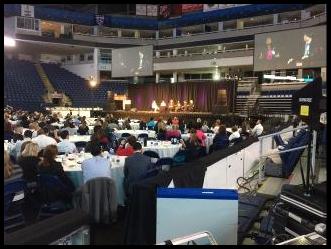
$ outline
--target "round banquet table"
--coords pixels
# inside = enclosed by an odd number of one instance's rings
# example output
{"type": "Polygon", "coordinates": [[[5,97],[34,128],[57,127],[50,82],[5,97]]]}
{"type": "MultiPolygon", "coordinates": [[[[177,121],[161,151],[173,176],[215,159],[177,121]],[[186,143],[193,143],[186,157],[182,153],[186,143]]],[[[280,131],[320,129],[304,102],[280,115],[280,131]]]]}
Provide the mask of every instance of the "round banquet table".
{"type": "Polygon", "coordinates": [[[145,151],[153,151],[158,153],[160,157],[161,158],[168,157],[173,158],[178,151],[179,151],[182,146],[182,144],[171,144],[168,142],[161,141],[163,142],[157,141],[148,141],[147,146],[143,147],[142,149],[143,153],[145,151]],[[156,142],[157,144],[156,146],[155,144],[156,142]],[[153,144],[151,144],[152,142],[153,144]]]}
{"type": "MultiPolygon", "coordinates": [[[[78,154],[69,154],[68,158],[72,157],[74,159],[72,160],[67,159],[63,161],[64,155],[58,155],[55,161],[61,162],[63,167],[64,171],[72,181],[77,189],[84,184],[83,179],[83,174],[81,166],[82,161],[93,156],[89,153],[84,153],[84,155],[78,154]]],[[[111,170],[111,178],[114,180],[116,188],[117,198],[118,205],[124,206],[126,196],[125,195],[123,184],[124,176],[124,165],[126,156],[120,156],[108,155],[109,163],[111,170]]]]}
{"type": "Polygon", "coordinates": [[[69,141],[74,143],[77,142],[86,142],[90,141],[90,139],[91,135],[72,135],[70,136],[69,137],[69,141]]]}

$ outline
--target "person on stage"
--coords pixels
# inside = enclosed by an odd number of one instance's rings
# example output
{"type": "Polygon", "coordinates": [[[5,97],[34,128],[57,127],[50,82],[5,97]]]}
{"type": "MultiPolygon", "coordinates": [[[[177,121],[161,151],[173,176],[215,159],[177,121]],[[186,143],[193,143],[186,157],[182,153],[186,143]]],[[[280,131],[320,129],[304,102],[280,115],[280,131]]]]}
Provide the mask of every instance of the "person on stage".
{"type": "Polygon", "coordinates": [[[181,105],[179,100],[178,99],[175,109],[176,113],[177,112],[181,110],[181,105]]]}
{"type": "Polygon", "coordinates": [[[164,100],[163,99],[160,105],[160,112],[165,112],[166,110],[166,104],[164,100]]]}
{"type": "Polygon", "coordinates": [[[168,110],[171,111],[175,110],[174,109],[174,103],[173,99],[170,99],[168,106],[168,110]]]}
{"type": "Polygon", "coordinates": [[[159,108],[155,100],[152,102],[152,110],[153,108],[155,113],[156,112],[160,109],[159,108]]]}
{"type": "Polygon", "coordinates": [[[188,110],[190,111],[194,111],[194,103],[192,99],[189,101],[188,110]]]}
{"type": "Polygon", "coordinates": [[[186,100],[184,102],[183,100],[183,105],[182,110],[184,111],[188,111],[188,104],[186,100]]]}

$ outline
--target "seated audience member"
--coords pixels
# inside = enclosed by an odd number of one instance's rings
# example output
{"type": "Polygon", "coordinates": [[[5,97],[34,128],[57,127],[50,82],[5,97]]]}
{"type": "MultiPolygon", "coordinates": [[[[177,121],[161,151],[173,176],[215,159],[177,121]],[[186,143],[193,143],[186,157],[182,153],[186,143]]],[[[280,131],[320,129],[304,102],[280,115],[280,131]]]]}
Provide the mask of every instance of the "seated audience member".
{"type": "Polygon", "coordinates": [[[15,150],[15,154],[17,160],[21,154],[21,148],[23,143],[27,141],[31,141],[32,137],[32,131],[28,130],[27,129],[24,133],[23,138],[23,140],[17,141],[13,150],[14,152],[15,150]]]}
{"type": "Polygon", "coordinates": [[[195,127],[196,129],[196,135],[200,142],[203,147],[206,147],[206,141],[207,137],[201,129],[202,128],[202,124],[203,123],[200,122],[196,123],[195,127]]]}
{"type": "Polygon", "coordinates": [[[261,135],[263,131],[263,127],[261,123],[261,120],[257,120],[256,124],[252,130],[251,131],[251,135],[256,137],[261,135]]]}
{"type": "Polygon", "coordinates": [[[166,126],[164,122],[162,121],[158,123],[157,138],[159,140],[166,140],[166,126]]]}
{"type": "Polygon", "coordinates": [[[209,129],[208,124],[208,122],[206,121],[204,121],[201,129],[204,133],[207,133],[209,129]]]}
{"type": "Polygon", "coordinates": [[[112,118],[110,120],[110,124],[109,122],[108,127],[110,129],[116,130],[114,129],[119,130],[119,128],[118,121],[116,119],[112,118]]]}
{"type": "Polygon", "coordinates": [[[175,116],[172,120],[171,124],[174,125],[179,125],[179,119],[176,117],[175,116]]]}
{"type": "Polygon", "coordinates": [[[22,178],[22,169],[18,166],[13,164],[11,161],[9,153],[5,150],[4,151],[4,183],[10,182],[10,181],[22,178]]]}
{"type": "Polygon", "coordinates": [[[183,144],[183,148],[187,149],[196,148],[201,146],[201,143],[198,138],[196,134],[196,130],[194,128],[190,130],[190,136],[188,140],[183,142],[183,139],[181,143],[183,144]]]}
{"type": "Polygon", "coordinates": [[[69,125],[63,129],[61,130],[68,130],[70,136],[71,135],[75,135],[77,134],[77,130],[78,130],[75,126],[73,122],[71,122],[73,121],[69,122],[69,125]]]}
{"type": "Polygon", "coordinates": [[[57,143],[55,139],[48,136],[47,135],[48,131],[47,128],[42,128],[38,130],[38,136],[32,139],[32,141],[38,144],[40,150],[42,150],[47,147],[45,146],[52,145],[57,145],[57,143]]]}
{"type": "Polygon", "coordinates": [[[147,156],[142,154],[142,147],[140,143],[136,142],[133,145],[133,149],[134,153],[130,156],[125,159],[124,170],[124,188],[127,196],[130,196],[132,193],[132,184],[141,179],[141,178],[150,168],[152,164],[151,162],[151,158],[147,156]]]}
{"type": "Polygon", "coordinates": [[[10,140],[13,139],[14,132],[13,132],[11,124],[7,121],[5,121],[4,124],[4,140],[12,141],[10,140]]]}
{"type": "Polygon", "coordinates": [[[218,130],[221,124],[220,118],[219,120],[218,118],[215,122],[214,127],[213,126],[212,130],[216,135],[218,132],[218,130]]]}
{"type": "Polygon", "coordinates": [[[137,140],[135,136],[131,136],[127,138],[127,141],[124,145],[123,141],[122,141],[117,150],[116,153],[118,156],[129,156],[133,154],[134,153],[133,146],[133,145],[137,140]]]}
{"type": "Polygon", "coordinates": [[[178,125],[174,125],[173,124],[172,129],[168,130],[166,133],[166,140],[172,140],[170,139],[175,138],[180,139],[181,138],[181,134],[179,130],[177,129],[179,128],[178,125]]]}
{"type": "Polygon", "coordinates": [[[58,136],[58,130],[53,127],[50,127],[49,132],[49,137],[51,137],[55,139],[57,143],[61,142],[61,138],[58,136]]]}
{"type": "Polygon", "coordinates": [[[23,178],[28,182],[36,182],[37,178],[36,177],[38,173],[38,165],[40,161],[40,159],[38,156],[39,149],[38,144],[31,142],[29,142],[25,147],[18,161],[18,165],[22,168],[23,172],[23,178]]]}
{"type": "Polygon", "coordinates": [[[237,126],[234,126],[231,128],[232,132],[232,133],[229,137],[229,141],[234,140],[232,139],[240,138],[240,134],[238,130],[237,126]]]}
{"type": "Polygon", "coordinates": [[[81,122],[81,125],[78,127],[77,134],[82,135],[88,135],[89,131],[89,127],[87,125],[85,121],[81,122]]]}
{"type": "Polygon", "coordinates": [[[131,130],[132,128],[130,124],[130,120],[129,119],[125,119],[122,125],[122,129],[131,130]]]}
{"type": "Polygon", "coordinates": [[[229,146],[229,139],[226,133],[226,127],[224,125],[220,125],[218,132],[215,136],[213,140],[213,144],[212,146],[214,151],[218,150],[223,149],[229,146]]]}
{"type": "Polygon", "coordinates": [[[29,128],[32,132],[32,138],[37,137],[38,134],[37,133],[40,128],[37,122],[34,122],[29,124],[29,128]]]}
{"type": "Polygon", "coordinates": [[[96,142],[92,142],[90,146],[91,153],[93,157],[89,159],[84,160],[82,163],[83,179],[85,184],[88,180],[95,178],[100,177],[107,177],[111,178],[111,165],[109,160],[105,158],[102,157],[101,153],[102,151],[100,143],[96,142]]]}
{"type": "Polygon", "coordinates": [[[147,125],[146,124],[145,120],[141,120],[139,123],[139,130],[146,130],[147,125]]]}
{"type": "Polygon", "coordinates": [[[196,135],[196,131],[195,129],[191,129],[190,132],[190,136],[188,140],[184,142],[182,139],[181,142],[183,146],[182,148],[188,151],[189,154],[188,161],[192,161],[199,158],[200,156],[201,143],[196,135]]]}
{"type": "Polygon", "coordinates": [[[103,147],[109,144],[109,140],[107,135],[102,128],[102,126],[95,126],[94,128],[94,132],[92,136],[91,137],[91,141],[98,141],[103,147]]]}
{"type": "Polygon", "coordinates": [[[184,134],[185,133],[185,129],[186,125],[184,120],[182,119],[180,120],[179,121],[179,129],[182,134],[184,134]]]}
{"type": "Polygon", "coordinates": [[[66,130],[65,130],[61,132],[61,135],[62,141],[57,144],[58,150],[59,152],[64,153],[73,153],[78,152],[78,151],[75,144],[69,141],[69,132],[66,130]]]}
{"type": "Polygon", "coordinates": [[[155,122],[153,117],[151,117],[149,123],[148,121],[147,126],[149,130],[153,130],[155,125],[155,122]]]}
{"type": "Polygon", "coordinates": [[[239,132],[241,133],[239,134],[243,137],[247,137],[249,136],[249,132],[248,132],[250,128],[249,129],[249,124],[245,121],[243,121],[239,132]]]}
{"type": "Polygon", "coordinates": [[[40,174],[44,174],[57,176],[62,183],[67,187],[68,191],[69,192],[63,193],[58,193],[58,191],[53,191],[53,193],[50,189],[48,193],[52,200],[57,200],[70,201],[71,199],[71,194],[75,189],[75,187],[73,183],[70,179],[65,173],[64,171],[61,163],[56,161],[55,159],[58,154],[58,150],[56,145],[51,144],[51,145],[46,146],[43,152],[43,157],[42,161],[38,164],[38,169],[40,174]]]}

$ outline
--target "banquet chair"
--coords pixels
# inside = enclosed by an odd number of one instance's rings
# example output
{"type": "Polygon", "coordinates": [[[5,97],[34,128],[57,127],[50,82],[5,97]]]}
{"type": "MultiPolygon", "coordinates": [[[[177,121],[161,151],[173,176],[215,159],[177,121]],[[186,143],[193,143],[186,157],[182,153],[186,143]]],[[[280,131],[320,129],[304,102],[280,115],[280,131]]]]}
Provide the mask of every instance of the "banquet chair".
{"type": "Polygon", "coordinates": [[[45,174],[37,174],[37,180],[39,188],[42,204],[40,208],[38,216],[38,220],[40,220],[51,217],[55,215],[66,211],[71,208],[71,201],[69,204],[69,198],[71,198],[70,190],[64,185],[60,179],[56,176],[45,174]],[[65,197],[62,199],[68,199],[68,203],[63,200],[59,200],[58,196],[65,197]]]}
{"type": "Polygon", "coordinates": [[[168,157],[164,158],[161,158],[156,162],[155,167],[162,170],[167,170],[172,166],[174,162],[172,158],[168,157]]]}
{"type": "Polygon", "coordinates": [[[78,141],[80,142],[75,142],[76,147],[79,148],[85,148],[87,143],[88,142],[82,141],[78,141]]]}
{"type": "Polygon", "coordinates": [[[177,152],[173,158],[174,163],[173,164],[172,166],[174,167],[175,166],[179,166],[185,164],[187,160],[187,151],[185,150],[181,150],[177,152]]]}
{"type": "Polygon", "coordinates": [[[123,138],[130,137],[132,135],[129,133],[122,133],[121,137],[123,138]]]}
{"type": "Polygon", "coordinates": [[[90,222],[100,224],[110,224],[117,221],[117,197],[116,186],[114,180],[110,178],[106,177],[98,177],[88,180],[75,194],[74,203],[75,207],[80,208],[84,211],[89,215],[90,222]]]}
{"type": "Polygon", "coordinates": [[[148,138],[148,134],[144,133],[142,133],[138,135],[138,138],[142,138],[147,139],[148,138]]]}
{"type": "Polygon", "coordinates": [[[146,150],[148,151],[144,151],[143,154],[152,158],[158,158],[159,160],[160,157],[158,153],[154,151],[146,150]]]}
{"type": "Polygon", "coordinates": [[[4,232],[10,232],[25,226],[25,218],[23,214],[23,205],[25,201],[25,197],[27,188],[27,184],[25,180],[21,179],[16,179],[4,184],[4,232]],[[24,193],[24,198],[16,201],[14,199],[16,195],[21,193],[24,193]]]}

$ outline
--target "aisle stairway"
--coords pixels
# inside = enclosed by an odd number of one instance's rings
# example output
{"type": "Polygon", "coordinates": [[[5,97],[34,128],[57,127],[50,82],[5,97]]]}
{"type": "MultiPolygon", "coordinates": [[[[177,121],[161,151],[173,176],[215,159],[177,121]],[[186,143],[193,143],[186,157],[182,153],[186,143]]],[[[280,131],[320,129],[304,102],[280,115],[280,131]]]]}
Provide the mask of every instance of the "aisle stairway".
{"type": "MultiPolygon", "coordinates": [[[[51,94],[55,92],[55,88],[54,87],[50,81],[46,73],[40,63],[36,63],[35,66],[38,73],[47,91],[43,96],[45,103],[52,103],[52,101],[51,94]]],[[[70,99],[67,95],[63,93],[62,105],[67,105],[71,106],[72,105],[72,101],[70,99]]]]}

